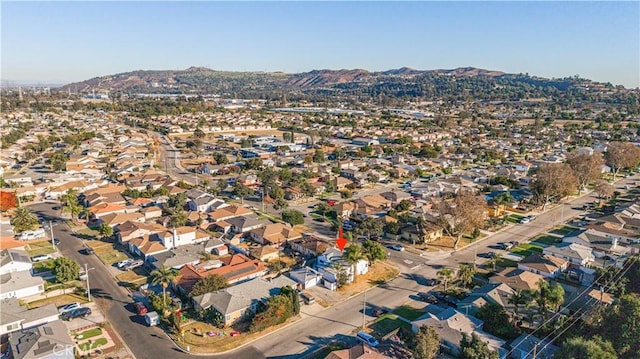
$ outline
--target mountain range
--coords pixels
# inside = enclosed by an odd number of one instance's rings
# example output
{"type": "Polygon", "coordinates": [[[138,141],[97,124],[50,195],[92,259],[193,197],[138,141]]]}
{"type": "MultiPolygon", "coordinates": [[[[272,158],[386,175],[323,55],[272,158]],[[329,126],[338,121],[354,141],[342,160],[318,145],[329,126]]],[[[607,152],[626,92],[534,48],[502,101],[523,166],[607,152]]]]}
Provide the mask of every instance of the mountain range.
{"type": "MultiPolygon", "coordinates": [[[[161,70],[155,71],[141,70],[93,78],[85,81],[64,85],[59,90],[76,92],[107,91],[113,93],[149,93],[219,95],[227,97],[275,99],[285,97],[291,100],[304,99],[313,101],[336,97],[363,101],[382,98],[423,98],[427,99],[447,97],[458,99],[478,98],[483,99],[515,100],[524,98],[568,96],[580,100],[589,93],[584,84],[595,84],[591,81],[575,77],[553,79],[467,67],[448,70],[417,70],[406,67],[378,72],[371,72],[363,69],[317,70],[300,73],[266,72],[240,72],[218,71],[202,67],[191,67],[184,70],[161,70]]],[[[601,84],[612,88],[611,84],[601,84]]]]}

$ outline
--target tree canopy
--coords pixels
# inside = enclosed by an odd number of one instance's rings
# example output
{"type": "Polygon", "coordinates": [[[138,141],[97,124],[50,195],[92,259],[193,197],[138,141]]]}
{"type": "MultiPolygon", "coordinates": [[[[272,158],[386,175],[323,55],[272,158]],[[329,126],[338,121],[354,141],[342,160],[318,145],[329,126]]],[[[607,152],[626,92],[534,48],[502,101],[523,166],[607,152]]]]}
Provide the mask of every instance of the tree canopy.
{"type": "Polygon", "coordinates": [[[228,283],[226,278],[220,275],[216,274],[212,274],[205,277],[199,280],[193,287],[191,291],[190,295],[195,297],[204,294],[214,292],[227,287],[228,283]]]}

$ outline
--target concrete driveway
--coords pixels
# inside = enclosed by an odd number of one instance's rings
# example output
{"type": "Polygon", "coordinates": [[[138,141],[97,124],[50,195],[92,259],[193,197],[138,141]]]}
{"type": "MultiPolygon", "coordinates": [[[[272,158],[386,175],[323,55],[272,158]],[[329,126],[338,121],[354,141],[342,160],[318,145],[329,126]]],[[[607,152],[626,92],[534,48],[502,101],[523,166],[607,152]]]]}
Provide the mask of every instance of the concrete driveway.
{"type": "Polygon", "coordinates": [[[97,306],[95,302],[83,304],[83,306],[91,308],[92,314],[85,318],[77,318],[67,321],[63,321],[67,327],[68,331],[77,331],[85,328],[94,326],[104,322],[105,320],[104,316],[101,311],[97,306]]]}

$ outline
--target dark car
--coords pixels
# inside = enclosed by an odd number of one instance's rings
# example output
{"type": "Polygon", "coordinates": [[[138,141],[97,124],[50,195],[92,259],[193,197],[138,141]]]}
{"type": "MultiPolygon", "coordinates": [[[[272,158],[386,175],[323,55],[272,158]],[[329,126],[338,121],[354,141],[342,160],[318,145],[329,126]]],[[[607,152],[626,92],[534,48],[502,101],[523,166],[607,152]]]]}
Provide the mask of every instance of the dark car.
{"type": "Polygon", "coordinates": [[[379,317],[385,314],[389,313],[389,310],[382,308],[377,308],[373,310],[373,316],[378,317],[379,317]]]}
{"type": "Polygon", "coordinates": [[[94,254],[95,253],[93,249],[89,247],[87,247],[80,250],[80,253],[86,255],[94,254]]]}
{"type": "Polygon", "coordinates": [[[70,320],[81,317],[85,318],[92,314],[92,312],[90,308],[86,307],[82,307],[66,312],[65,312],[60,315],[63,320],[70,320]]]}
{"type": "Polygon", "coordinates": [[[427,278],[425,282],[427,286],[433,286],[437,285],[439,281],[437,279],[431,278],[427,278]]]}
{"type": "Polygon", "coordinates": [[[426,302],[434,304],[437,304],[439,301],[437,297],[431,294],[427,293],[420,292],[417,294],[420,299],[426,302]]]}
{"type": "Polygon", "coordinates": [[[314,221],[321,222],[325,222],[325,219],[322,217],[317,217],[313,219],[314,221]]]}
{"type": "Polygon", "coordinates": [[[53,239],[52,241],[54,245],[58,245],[60,244],[60,240],[57,238],[53,238],[53,239]]]}

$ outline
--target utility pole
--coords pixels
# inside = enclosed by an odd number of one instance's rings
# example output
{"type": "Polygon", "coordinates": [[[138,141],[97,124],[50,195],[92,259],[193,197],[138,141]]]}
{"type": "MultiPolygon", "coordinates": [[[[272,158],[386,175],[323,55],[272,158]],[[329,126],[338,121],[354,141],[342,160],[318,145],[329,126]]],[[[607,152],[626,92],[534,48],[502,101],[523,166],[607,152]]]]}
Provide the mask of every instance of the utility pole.
{"type": "Polygon", "coordinates": [[[537,355],[537,350],[538,344],[537,342],[535,343],[534,344],[532,359],[536,359],[537,355]]]}
{"type": "MultiPolygon", "coordinates": [[[[363,322],[362,326],[363,330],[365,328],[366,320],[366,290],[364,291],[363,308],[363,322]]],[[[354,274],[355,276],[355,273],[354,274]]]]}
{"type": "Polygon", "coordinates": [[[87,290],[86,288],[88,299],[88,301],[91,302],[91,298],[89,276],[89,272],[90,270],[94,270],[96,268],[88,268],[88,264],[86,263],[84,264],[86,279],[86,284],[87,290]]]}
{"type": "Polygon", "coordinates": [[[49,222],[50,232],[52,244],[52,248],[55,252],[56,249],[55,244],[55,240],[53,230],[52,221],[50,220],[49,222]]]}

